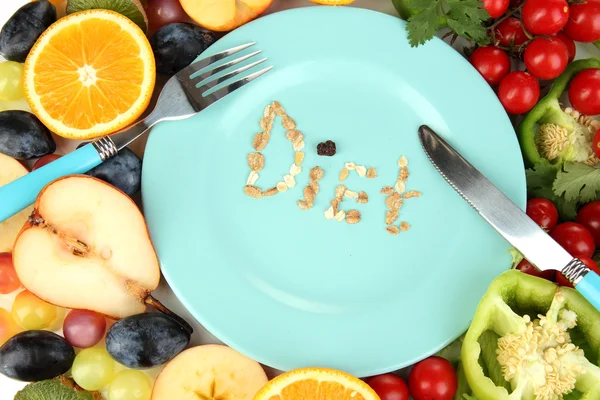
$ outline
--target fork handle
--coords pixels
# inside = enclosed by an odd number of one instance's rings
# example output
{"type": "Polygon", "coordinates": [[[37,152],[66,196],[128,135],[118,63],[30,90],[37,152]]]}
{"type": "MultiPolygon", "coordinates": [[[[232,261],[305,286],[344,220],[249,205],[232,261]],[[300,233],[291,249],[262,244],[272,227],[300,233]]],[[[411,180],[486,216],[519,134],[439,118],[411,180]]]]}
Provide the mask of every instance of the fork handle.
{"type": "Polygon", "coordinates": [[[39,193],[46,185],[55,180],[66,175],[84,173],[102,163],[103,159],[101,156],[102,148],[97,151],[97,141],[86,145],[68,154],[63,156],[40,168],[35,170],[12,182],[0,187],[0,223],[34,203],[39,193]]]}

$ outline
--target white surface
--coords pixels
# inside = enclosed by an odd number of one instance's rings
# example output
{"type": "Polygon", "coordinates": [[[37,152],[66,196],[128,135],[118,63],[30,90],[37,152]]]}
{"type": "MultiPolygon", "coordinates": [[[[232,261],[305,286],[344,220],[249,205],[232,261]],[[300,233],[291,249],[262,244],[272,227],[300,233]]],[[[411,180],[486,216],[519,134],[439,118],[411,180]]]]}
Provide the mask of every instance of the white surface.
{"type": "MultiPolygon", "coordinates": [[[[217,339],[199,325],[182,306],[172,293],[166,284],[162,282],[160,287],[153,295],[172,310],[187,320],[194,327],[195,332],[192,338],[192,345],[208,343],[220,343],[217,339]]],[[[394,15],[397,15],[390,0],[356,0],[352,6],[371,9],[394,15]]],[[[25,384],[10,380],[0,375],[0,400],[8,400],[13,398],[16,392],[22,388],[25,384]]],[[[21,6],[29,1],[27,0],[0,0],[0,26],[21,6]]],[[[274,4],[270,8],[267,13],[271,13],[291,8],[315,5],[308,0],[274,0],[274,4]]],[[[61,153],[72,150],[77,146],[78,142],[60,140],[58,143],[58,152],[61,153]]],[[[578,48],[578,58],[590,56],[592,51],[597,56],[597,51],[591,46],[587,46],[578,48]]],[[[14,296],[6,296],[0,295],[0,306],[10,310],[10,305],[14,296]]],[[[136,147],[136,151],[143,152],[143,149],[136,147]]],[[[274,371],[268,371],[273,375],[274,371]]],[[[143,145],[142,141],[139,145],[143,145]]]]}

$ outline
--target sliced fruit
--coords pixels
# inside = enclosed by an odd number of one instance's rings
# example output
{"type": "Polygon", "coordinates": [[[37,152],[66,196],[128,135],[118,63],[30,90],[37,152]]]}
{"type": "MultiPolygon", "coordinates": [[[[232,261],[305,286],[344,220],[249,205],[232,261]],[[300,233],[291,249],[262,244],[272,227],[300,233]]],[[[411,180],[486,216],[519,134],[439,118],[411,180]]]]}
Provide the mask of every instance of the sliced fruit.
{"type": "Polygon", "coordinates": [[[94,9],[69,15],[61,19],[45,31],[33,47],[25,63],[24,74],[24,92],[30,107],[42,122],[52,131],[63,137],[78,139],[94,138],[114,132],[134,122],[143,112],[149,104],[155,83],[155,63],[150,45],[143,31],[128,18],[110,10],[94,9]]]}
{"type": "Polygon", "coordinates": [[[324,368],[305,368],[303,369],[296,369],[278,376],[262,388],[255,396],[253,400],[309,400],[328,399],[351,400],[380,400],[376,392],[363,381],[347,373],[336,370],[324,368]]]}
{"type": "Polygon", "coordinates": [[[149,237],[144,219],[138,208],[130,198],[115,188],[93,177],[77,175],[55,180],[41,191],[35,203],[33,216],[23,228],[17,239],[13,252],[14,266],[23,286],[40,298],[50,303],[67,308],[91,310],[118,319],[145,311],[149,293],[158,287],[160,275],[157,257],[149,237]]]}
{"type": "Polygon", "coordinates": [[[267,383],[268,379],[260,364],[242,355],[229,347],[220,345],[202,345],[186,350],[170,361],[157,378],[152,395],[152,400],[190,399],[251,400],[261,387],[267,383]]]}
{"type": "Polygon", "coordinates": [[[356,0],[310,0],[313,2],[318,4],[327,5],[345,5],[353,3],[356,0]]]}
{"type": "Polygon", "coordinates": [[[17,325],[12,316],[10,312],[0,307],[0,347],[9,339],[18,333],[23,330],[17,325]]]}
{"type": "Polygon", "coordinates": [[[180,0],[181,5],[187,14],[198,24],[210,30],[222,32],[232,30],[256,18],[266,11],[271,4],[273,0],[180,0]]]}
{"type": "MultiPolygon", "coordinates": [[[[11,252],[17,235],[27,220],[28,216],[32,213],[34,207],[30,206],[0,224],[0,252],[11,252]]],[[[24,165],[12,158],[0,153],[0,187],[27,174],[28,172],[24,165]]]]}
{"type": "Polygon", "coordinates": [[[68,0],[66,11],[67,14],[71,14],[82,11],[93,9],[105,9],[114,11],[129,18],[133,22],[141,28],[145,33],[148,28],[148,20],[143,6],[139,0],[68,0]]]}

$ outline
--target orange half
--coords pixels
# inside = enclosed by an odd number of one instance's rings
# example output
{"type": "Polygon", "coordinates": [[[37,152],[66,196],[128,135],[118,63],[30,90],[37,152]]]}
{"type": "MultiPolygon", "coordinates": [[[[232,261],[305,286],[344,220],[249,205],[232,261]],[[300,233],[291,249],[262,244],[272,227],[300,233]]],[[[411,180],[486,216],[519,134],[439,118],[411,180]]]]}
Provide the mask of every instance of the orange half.
{"type": "Polygon", "coordinates": [[[279,376],[267,383],[255,396],[253,400],[321,400],[325,399],[332,400],[380,400],[377,394],[363,381],[351,375],[341,371],[324,368],[305,368],[290,371],[279,376]]]}
{"type": "Polygon", "coordinates": [[[120,14],[109,10],[95,9],[72,14],[61,19],[48,28],[37,41],[26,60],[23,75],[25,95],[32,110],[49,129],[63,137],[77,139],[90,139],[115,132],[133,123],[144,111],[150,102],[155,82],[155,66],[153,52],[145,35],[135,23],[120,14]]]}

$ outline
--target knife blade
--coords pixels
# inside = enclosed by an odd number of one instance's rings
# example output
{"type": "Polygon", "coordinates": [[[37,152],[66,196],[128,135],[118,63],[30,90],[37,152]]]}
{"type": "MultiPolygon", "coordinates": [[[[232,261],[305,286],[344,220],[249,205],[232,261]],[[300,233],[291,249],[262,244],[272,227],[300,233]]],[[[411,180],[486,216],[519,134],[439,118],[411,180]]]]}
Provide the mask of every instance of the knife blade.
{"type": "Polygon", "coordinates": [[[424,125],[419,128],[419,139],[428,158],[439,173],[467,203],[471,205],[480,215],[486,221],[530,262],[540,270],[554,269],[560,272],[600,311],[600,277],[579,260],[573,257],[532,220],[512,201],[466,159],[428,126],[424,125]]]}

